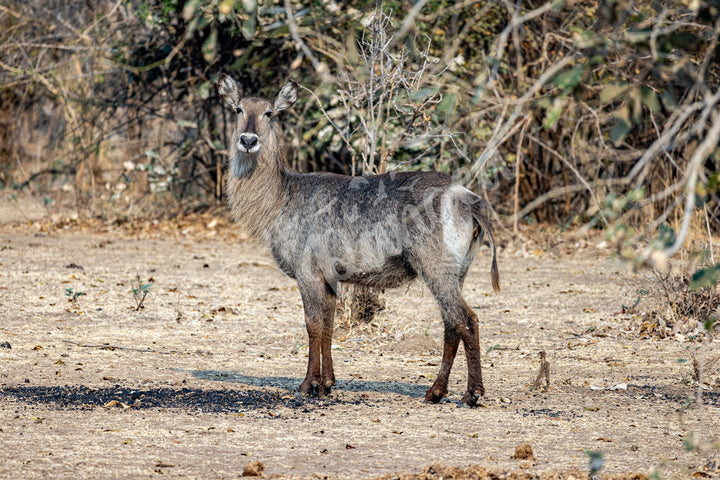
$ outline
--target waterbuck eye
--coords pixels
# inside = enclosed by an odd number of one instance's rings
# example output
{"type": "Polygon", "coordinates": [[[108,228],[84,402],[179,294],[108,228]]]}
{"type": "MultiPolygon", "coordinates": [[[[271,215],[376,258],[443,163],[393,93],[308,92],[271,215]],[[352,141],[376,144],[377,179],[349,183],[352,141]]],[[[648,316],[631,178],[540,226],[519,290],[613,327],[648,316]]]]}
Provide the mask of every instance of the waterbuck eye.
{"type": "Polygon", "coordinates": [[[267,110],[262,113],[262,115],[267,118],[268,118],[272,117],[273,113],[273,111],[271,110],[267,110]]]}
{"type": "Polygon", "coordinates": [[[237,106],[235,109],[236,113],[239,114],[244,114],[245,112],[242,106],[237,106]]]}

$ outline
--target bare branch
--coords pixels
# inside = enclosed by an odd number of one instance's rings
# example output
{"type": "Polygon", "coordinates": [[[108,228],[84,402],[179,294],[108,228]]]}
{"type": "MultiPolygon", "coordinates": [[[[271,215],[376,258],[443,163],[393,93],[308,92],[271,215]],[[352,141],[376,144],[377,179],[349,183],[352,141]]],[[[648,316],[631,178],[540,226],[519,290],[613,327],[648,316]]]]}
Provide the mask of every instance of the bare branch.
{"type": "Polygon", "coordinates": [[[575,175],[588,191],[592,198],[604,223],[607,225],[608,221],[603,213],[596,196],[591,186],[583,177],[577,169],[562,155],[550,147],[545,142],[530,134],[528,137],[564,163],[575,175]]]}
{"type": "Polygon", "coordinates": [[[564,58],[545,70],[543,74],[539,77],[523,96],[516,102],[516,106],[508,118],[501,127],[496,129],[484,150],[474,163],[472,167],[473,171],[480,171],[484,166],[488,159],[492,158],[498,148],[507,137],[507,134],[523,111],[526,111],[535,94],[541,90],[550,80],[551,78],[570,64],[576,61],[580,58],[580,54],[575,54],[564,58]]]}
{"type": "MultiPolygon", "coordinates": [[[[679,251],[687,237],[692,216],[696,203],[696,188],[700,172],[700,168],[702,164],[717,146],[720,139],[720,114],[714,109],[715,105],[720,99],[720,89],[707,101],[707,109],[712,111],[713,122],[712,126],[708,129],[703,140],[698,146],[691,158],[689,163],[683,180],[686,185],[686,197],[682,223],[673,244],[662,252],[667,258],[671,257],[679,251]]],[[[650,253],[646,250],[646,255],[650,258],[650,253]]]]}
{"type": "Polygon", "coordinates": [[[326,64],[317,60],[311,50],[307,46],[300,36],[295,21],[290,0],[285,0],[284,2],[289,30],[294,42],[303,53],[311,62],[316,73],[320,75],[322,81],[326,83],[332,83],[334,80],[326,64]]]}

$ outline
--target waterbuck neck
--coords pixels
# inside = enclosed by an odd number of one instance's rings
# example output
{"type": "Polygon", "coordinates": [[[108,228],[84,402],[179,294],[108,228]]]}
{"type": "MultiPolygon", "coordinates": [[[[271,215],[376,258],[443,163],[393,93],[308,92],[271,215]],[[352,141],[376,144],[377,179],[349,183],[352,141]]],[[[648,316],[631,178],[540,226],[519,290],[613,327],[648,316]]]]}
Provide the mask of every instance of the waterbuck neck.
{"type": "Polygon", "coordinates": [[[231,211],[235,220],[242,225],[251,236],[257,239],[266,240],[265,236],[269,234],[269,228],[281,212],[282,205],[287,201],[288,191],[288,178],[292,173],[285,161],[286,148],[281,140],[263,146],[258,154],[251,157],[237,151],[235,144],[231,150],[230,164],[227,174],[227,189],[231,211]],[[244,163],[251,162],[251,166],[245,170],[241,169],[242,175],[236,176],[236,162],[244,163]]]}

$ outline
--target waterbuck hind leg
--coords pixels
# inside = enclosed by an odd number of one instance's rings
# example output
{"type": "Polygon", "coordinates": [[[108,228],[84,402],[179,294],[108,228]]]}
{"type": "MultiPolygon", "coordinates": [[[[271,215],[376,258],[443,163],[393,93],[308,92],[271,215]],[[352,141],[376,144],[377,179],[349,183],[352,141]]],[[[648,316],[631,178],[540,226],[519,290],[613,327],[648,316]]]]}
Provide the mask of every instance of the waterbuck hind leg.
{"type": "Polygon", "coordinates": [[[461,297],[461,305],[464,312],[464,318],[458,327],[463,343],[466,355],[468,372],[468,382],[466,392],[462,399],[463,403],[472,406],[476,406],[478,395],[483,396],[485,392],[482,379],[479,337],[478,320],[476,315],[461,297]]]}
{"type": "Polygon", "coordinates": [[[427,391],[425,397],[426,402],[438,403],[447,393],[449,375],[458,349],[460,338],[454,326],[446,323],[445,327],[443,356],[440,370],[436,379],[432,386],[427,391]]]}
{"type": "Polygon", "coordinates": [[[432,387],[426,392],[426,401],[438,402],[447,392],[448,379],[460,340],[462,340],[466,355],[468,371],[468,380],[467,389],[462,399],[464,403],[470,406],[476,406],[478,395],[484,395],[484,388],[482,380],[481,369],[478,325],[477,316],[462,298],[460,286],[457,277],[440,279],[434,279],[426,282],[439,305],[445,326],[445,342],[443,358],[438,376],[432,387]]]}
{"type": "Polygon", "coordinates": [[[331,345],[335,305],[335,295],[323,282],[299,283],[299,287],[302,298],[309,341],[308,367],[306,376],[300,386],[300,393],[307,395],[314,395],[323,396],[328,394],[335,382],[331,352],[331,345]]]}

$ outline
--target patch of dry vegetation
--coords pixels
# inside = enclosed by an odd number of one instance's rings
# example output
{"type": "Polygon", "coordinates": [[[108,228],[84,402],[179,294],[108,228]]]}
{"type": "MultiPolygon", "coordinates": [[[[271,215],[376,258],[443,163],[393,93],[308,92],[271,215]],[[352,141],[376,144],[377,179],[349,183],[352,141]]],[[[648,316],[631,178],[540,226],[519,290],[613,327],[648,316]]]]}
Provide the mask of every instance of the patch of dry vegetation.
{"type": "Polygon", "coordinates": [[[637,473],[600,475],[591,477],[589,473],[574,469],[563,471],[550,471],[542,473],[536,473],[525,470],[502,470],[490,469],[477,465],[472,465],[464,468],[451,467],[438,463],[426,467],[421,473],[403,473],[391,474],[378,477],[373,480],[591,480],[595,478],[602,480],[648,480],[645,474],[637,473]]]}

